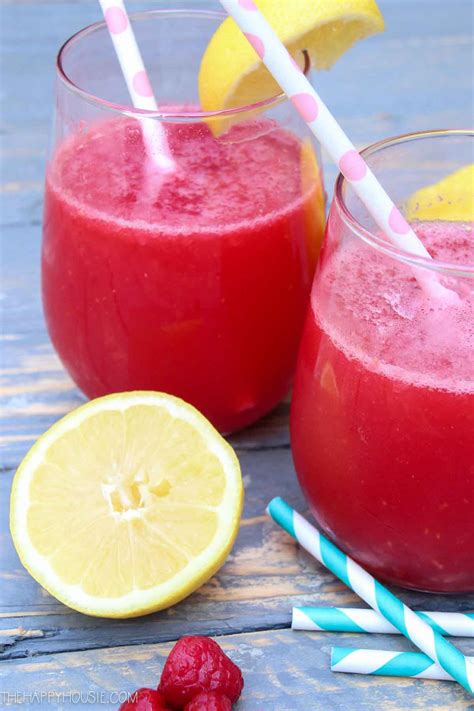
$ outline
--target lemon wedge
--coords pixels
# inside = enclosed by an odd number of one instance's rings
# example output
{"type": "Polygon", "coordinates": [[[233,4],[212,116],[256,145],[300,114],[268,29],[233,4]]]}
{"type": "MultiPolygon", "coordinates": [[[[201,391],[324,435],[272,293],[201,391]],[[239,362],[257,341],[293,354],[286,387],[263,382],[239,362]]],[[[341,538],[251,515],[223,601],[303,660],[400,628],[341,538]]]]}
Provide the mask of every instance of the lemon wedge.
{"type": "Polygon", "coordinates": [[[178,398],[158,393],[135,392],[117,394],[91,401],[64,417],[39,439],[26,456],[15,475],[11,498],[11,533],[21,561],[34,578],[57,599],[74,609],[90,615],[123,618],[149,613],[170,606],[190,594],[217,571],[228,555],[238,530],[243,498],[242,482],[239,464],[233,449],[198,411],[178,398]]]}
{"type": "Polygon", "coordinates": [[[474,164],[469,164],[448,175],[438,182],[420,189],[409,198],[406,205],[406,216],[410,220],[474,221],[474,164]]]}
{"type": "Polygon", "coordinates": [[[305,204],[304,210],[304,214],[306,245],[307,253],[310,257],[311,263],[315,265],[322,245],[326,220],[325,211],[325,203],[326,203],[321,171],[310,138],[302,140],[300,152],[301,178],[301,194],[306,195],[310,190],[314,190],[314,199],[305,204]]]}
{"type": "MultiPolygon", "coordinates": [[[[383,30],[384,22],[375,0],[319,0],[312,2],[305,0],[255,0],[256,4],[298,63],[304,65],[303,49],[307,51],[312,65],[319,69],[328,68],[356,41],[383,30]]],[[[203,111],[215,111],[249,105],[280,93],[280,89],[232,18],[226,18],[211,39],[202,58],[199,76],[199,94],[203,111]]],[[[213,131],[218,132],[216,127],[213,121],[213,131]]]]}

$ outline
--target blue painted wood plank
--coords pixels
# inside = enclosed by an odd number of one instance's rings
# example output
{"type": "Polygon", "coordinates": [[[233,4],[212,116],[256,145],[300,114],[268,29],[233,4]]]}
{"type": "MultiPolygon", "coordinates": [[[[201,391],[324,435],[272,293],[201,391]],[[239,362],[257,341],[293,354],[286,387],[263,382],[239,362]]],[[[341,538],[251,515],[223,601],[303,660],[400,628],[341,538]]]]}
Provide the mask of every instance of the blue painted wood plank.
{"type": "MultiPolygon", "coordinates": [[[[282,630],[217,637],[217,641],[242,670],[245,684],[241,698],[235,709],[239,711],[339,711],[343,709],[371,711],[421,709],[432,711],[472,710],[471,696],[455,683],[412,679],[408,680],[331,673],[329,669],[330,646],[340,644],[398,650],[407,650],[406,642],[389,636],[377,636],[377,643],[368,635],[363,636],[293,632],[282,630]]],[[[90,704],[84,708],[117,709],[118,694],[126,695],[141,686],[156,687],[165,660],[172,644],[160,644],[51,655],[5,664],[0,669],[1,688],[11,693],[16,692],[25,704],[30,693],[45,694],[43,703],[33,708],[69,709],[68,700],[72,698],[88,700],[90,704]],[[49,691],[52,705],[46,701],[49,691]]],[[[461,643],[466,653],[474,652],[473,640],[461,643]]]]}

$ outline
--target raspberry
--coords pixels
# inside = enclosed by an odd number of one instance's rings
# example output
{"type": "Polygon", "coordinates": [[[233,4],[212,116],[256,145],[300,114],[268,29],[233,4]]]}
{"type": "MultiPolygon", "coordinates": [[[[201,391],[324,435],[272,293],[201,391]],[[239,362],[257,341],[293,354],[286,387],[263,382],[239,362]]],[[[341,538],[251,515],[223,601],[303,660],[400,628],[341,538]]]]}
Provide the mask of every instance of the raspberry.
{"type": "Polygon", "coordinates": [[[207,636],[182,637],[174,646],[164,666],[158,689],[170,706],[175,709],[181,709],[199,693],[214,691],[222,695],[227,696],[231,703],[236,702],[240,695],[244,684],[240,670],[221,649],[217,643],[207,636]]]}
{"type": "Polygon", "coordinates": [[[184,711],[231,711],[232,707],[231,702],[227,696],[213,692],[201,692],[190,702],[184,707],[184,711]]]}
{"type": "Polygon", "coordinates": [[[162,695],[157,691],[153,689],[141,688],[132,693],[128,700],[121,705],[119,711],[169,711],[169,708],[164,700],[162,695]]]}

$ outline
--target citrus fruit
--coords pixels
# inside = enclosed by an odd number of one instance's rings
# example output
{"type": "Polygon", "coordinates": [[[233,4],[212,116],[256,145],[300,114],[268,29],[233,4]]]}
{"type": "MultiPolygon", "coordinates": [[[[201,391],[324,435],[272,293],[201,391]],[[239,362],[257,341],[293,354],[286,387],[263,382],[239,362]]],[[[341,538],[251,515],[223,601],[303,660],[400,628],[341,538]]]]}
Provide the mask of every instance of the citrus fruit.
{"type": "Polygon", "coordinates": [[[116,394],[94,400],[72,412],[54,425],[35,443],[16,472],[12,489],[10,522],[13,539],[22,563],[41,585],[63,603],[86,614],[108,617],[133,617],[167,607],[186,597],[219,569],[229,552],[237,533],[242,506],[243,492],[239,463],[233,449],[198,411],[178,398],[159,393],[133,392],[116,394]]]}
{"type": "MultiPolygon", "coordinates": [[[[383,30],[384,22],[375,0],[319,0],[313,3],[306,0],[255,0],[255,4],[262,12],[290,53],[300,65],[304,65],[303,50],[307,51],[312,65],[319,69],[328,68],[356,41],[383,30]]],[[[214,111],[246,106],[278,94],[281,90],[232,18],[226,18],[212,37],[202,58],[199,76],[199,94],[203,111],[214,111]]],[[[216,122],[212,121],[212,129],[217,132],[216,122]]],[[[219,130],[228,122],[223,120],[219,130]]]]}
{"type": "Polygon", "coordinates": [[[406,205],[406,215],[409,220],[435,220],[458,221],[474,221],[474,164],[469,164],[448,175],[438,182],[420,189],[409,198],[406,205]]]}
{"type": "Polygon", "coordinates": [[[311,260],[315,265],[321,247],[326,220],[325,212],[326,202],[321,170],[310,139],[306,138],[301,143],[300,159],[301,191],[301,195],[306,195],[310,190],[314,190],[314,200],[305,203],[303,215],[305,224],[305,228],[306,248],[311,260]]]}

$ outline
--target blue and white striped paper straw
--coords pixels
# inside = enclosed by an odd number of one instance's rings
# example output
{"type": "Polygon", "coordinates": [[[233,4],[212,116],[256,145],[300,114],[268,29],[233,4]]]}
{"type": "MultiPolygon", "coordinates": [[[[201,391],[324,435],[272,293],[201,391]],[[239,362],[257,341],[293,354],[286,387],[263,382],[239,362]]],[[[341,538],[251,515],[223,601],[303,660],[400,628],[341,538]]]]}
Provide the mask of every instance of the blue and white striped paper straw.
{"type": "Polygon", "coordinates": [[[332,647],[331,652],[331,671],[337,672],[389,676],[455,681],[448,673],[426,655],[422,653],[349,648],[341,647],[332,647]]]}
{"type": "Polygon", "coordinates": [[[267,509],[269,515],[310,553],[366,602],[373,609],[377,611],[432,660],[439,665],[470,693],[474,693],[474,663],[461,653],[455,646],[427,624],[415,613],[365,570],[346,555],[283,500],[278,497],[271,501],[267,509]]]}
{"type": "MultiPolygon", "coordinates": [[[[399,630],[382,617],[377,611],[369,609],[303,606],[293,607],[292,616],[292,629],[296,630],[365,633],[400,634],[399,630]]],[[[474,637],[474,612],[448,612],[419,611],[415,613],[432,628],[444,636],[474,637]]]]}

